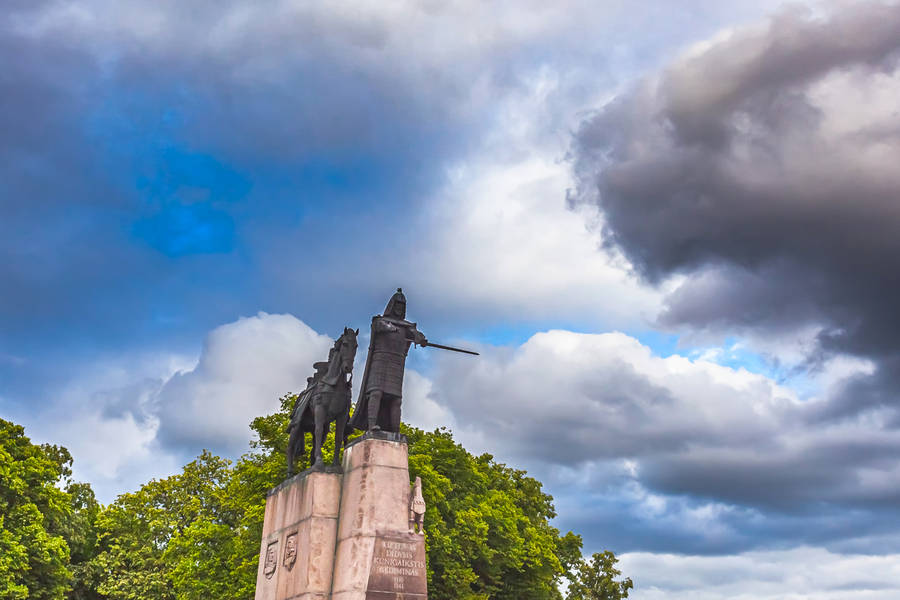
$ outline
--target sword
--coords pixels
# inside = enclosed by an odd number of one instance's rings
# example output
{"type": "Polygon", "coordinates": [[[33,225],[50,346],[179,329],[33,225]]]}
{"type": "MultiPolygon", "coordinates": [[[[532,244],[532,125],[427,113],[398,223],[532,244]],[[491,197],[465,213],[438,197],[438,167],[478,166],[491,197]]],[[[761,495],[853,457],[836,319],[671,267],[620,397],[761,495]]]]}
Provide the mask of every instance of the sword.
{"type": "Polygon", "coordinates": [[[429,341],[422,345],[425,347],[433,347],[442,349],[452,351],[474,355],[479,355],[479,353],[474,351],[463,349],[453,347],[435,343],[429,341]]]}

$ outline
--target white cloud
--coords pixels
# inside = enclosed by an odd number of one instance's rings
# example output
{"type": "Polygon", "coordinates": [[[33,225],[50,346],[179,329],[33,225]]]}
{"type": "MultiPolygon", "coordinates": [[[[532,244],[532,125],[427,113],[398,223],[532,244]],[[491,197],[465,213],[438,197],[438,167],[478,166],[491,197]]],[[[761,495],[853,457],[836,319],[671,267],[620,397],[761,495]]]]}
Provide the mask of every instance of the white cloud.
{"type": "Polygon", "coordinates": [[[483,356],[475,363],[443,360],[436,385],[441,403],[451,408],[462,427],[494,428],[516,434],[505,437],[508,450],[519,456],[540,457],[568,464],[603,457],[636,457],[681,449],[687,441],[745,444],[778,430],[778,422],[796,406],[795,394],[763,376],[701,360],[695,361],[676,355],[666,358],[656,356],[638,341],[621,333],[583,334],[558,330],[536,334],[521,346],[512,350],[484,348],[483,356]],[[566,437],[566,444],[540,440],[540,432],[549,429],[566,437]]]}
{"type": "Polygon", "coordinates": [[[840,600],[892,600],[900,596],[900,554],[868,555],[830,553],[820,548],[800,547],[795,549],[745,553],[728,556],[690,556],[669,554],[627,553],[620,555],[619,567],[624,576],[631,576],[636,587],[628,597],[636,600],[840,600]]]}
{"type": "Polygon", "coordinates": [[[55,423],[41,431],[42,436],[68,448],[74,459],[73,476],[76,480],[89,482],[100,502],[107,503],[120,493],[133,490],[153,478],[164,477],[178,470],[181,466],[180,457],[156,443],[158,419],[151,417],[140,422],[132,413],[124,413],[119,416],[109,416],[96,411],[75,416],[69,421],[55,423]]]}
{"type": "MultiPolygon", "coordinates": [[[[436,402],[433,395],[433,382],[412,369],[406,368],[403,385],[403,422],[427,431],[441,427],[453,428],[454,422],[451,412],[445,407],[436,402]]],[[[365,356],[361,356],[362,360],[365,361],[365,356]]],[[[354,394],[359,394],[357,389],[354,394]]]]}
{"type": "Polygon", "coordinates": [[[578,213],[567,208],[564,191],[570,184],[567,166],[542,149],[532,146],[529,154],[507,163],[476,159],[455,169],[427,219],[433,238],[414,258],[423,288],[433,297],[449,297],[455,305],[494,313],[515,314],[517,319],[581,320],[593,323],[616,323],[624,326],[648,323],[659,312],[661,294],[639,283],[629,272],[627,261],[603,251],[598,228],[585,226],[585,217],[597,221],[600,217],[588,207],[578,213]]]}
{"type": "Polygon", "coordinates": [[[514,349],[483,347],[477,362],[442,356],[438,362],[429,399],[450,412],[457,436],[472,452],[487,451],[512,464],[523,466],[545,482],[556,498],[562,525],[583,533],[593,543],[606,538],[614,550],[642,549],[719,552],[751,549],[776,540],[786,544],[815,543],[877,551],[892,544],[881,539],[885,520],[891,518],[890,505],[900,494],[893,456],[900,442],[886,415],[822,426],[815,417],[831,400],[828,394],[804,401],[792,390],[763,375],[702,360],[679,356],[659,357],[635,339],[621,333],[583,334],[557,330],[537,334],[514,349]]]}
{"type": "Polygon", "coordinates": [[[262,313],[214,328],[206,337],[199,358],[165,354],[117,357],[99,361],[75,380],[69,381],[59,392],[57,402],[41,413],[18,419],[35,440],[63,445],[73,454],[75,479],[89,481],[102,502],[110,502],[117,494],[135,489],[150,479],[167,476],[177,471],[185,460],[207,448],[233,458],[247,450],[252,418],[278,410],[278,397],[304,388],[314,362],[325,359],[332,341],[327,335],[319,334],[293,316],[262,313]]]}
{"type": "Polygon", "coordinates": [[[278,408],[278,397],[304,389],[307,377],[311,375],[313,363],[325,359],[333,340],[327,336],[316,332],[292,315],[277,315],[261,312],[253,317],[243,318],[216,328],[207,335],[199,360],[193,369],[176,373],[161,388],[155,400],[160,421],[160,441],[197,452],[205,448],[233,455],[242,452],[250,438],[249,424],[254,417],[273,412],[278,408]]]}
{"type": "Polygon", "coordinates": [[[28,435],[37,441],[61,445],[67,448],[74,458],[73,475],[76,480],[89,482],[100,500],[107,503],[120,493],[134,489],[151,478],[169,475],[180,466],[180,458],[156,442],[159,421],[154,408],[154,399],[164,381],[191,363],[191,359],[180,355],[163,354],[153,355],[140,354],[136,356],[109,357],[85,369],[79,378],[69,381],[54,393],[56,401],[40,412],[20,417],[28,435]]]}

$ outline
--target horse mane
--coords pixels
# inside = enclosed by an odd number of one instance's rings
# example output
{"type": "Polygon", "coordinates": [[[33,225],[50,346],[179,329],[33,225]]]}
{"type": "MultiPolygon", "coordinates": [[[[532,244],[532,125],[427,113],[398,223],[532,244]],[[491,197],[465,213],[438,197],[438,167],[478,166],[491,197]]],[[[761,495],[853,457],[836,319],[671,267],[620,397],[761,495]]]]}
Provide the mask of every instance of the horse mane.
{"type": "Polygon", "coordinates": [[[341,362],[339,349],[340,349],[343,337],[349,333],[353,333],[353,330],[345,327],[344,334],[336,340],[333,347],[334,351],[331,356],[326,373],[322,380],[326,385],[335,386],[340,376],[340,371],[341,362]]]}

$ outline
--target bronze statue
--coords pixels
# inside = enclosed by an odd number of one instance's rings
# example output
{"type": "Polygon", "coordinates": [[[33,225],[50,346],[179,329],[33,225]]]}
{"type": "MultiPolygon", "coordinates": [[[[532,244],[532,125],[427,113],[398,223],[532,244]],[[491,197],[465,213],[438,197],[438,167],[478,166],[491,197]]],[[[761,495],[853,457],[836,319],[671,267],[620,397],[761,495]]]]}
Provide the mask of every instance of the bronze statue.
{"type": "Polygon", "coordinates": [[[358,401],[350,425],[355,429],[399,432],[402,396],[402,386],[406,357],[411,344],[425,345],[428,339],[416,329],[416,324],[406,320],[406,298],[399,287],[397,292],[390,298],[383,315],[373,316],[369,349],[358,401]]]}
{"type": "Polygon", "coordinates": [[[313,444],[310,455],[311,470],[325,470],[322,454],[322,445],[329,430],[331,422],[335,422],[335,449],[333,462],[330,470],[340,472],[340,458],[341,446],[345,439],[345,428],[348,422],[351,399],[353,362],[356,354],[358,329],[345,328],[343,333],[336,341],[329,353],[329,361],[315,363],[316,374],[307,379],[307,387],[298,397],[293,410],[288,430],[290,435],[287,453],[288,475],[293,474],[295,458],[305,452],[305,433],[313,433],[313,444]]]}
{"type": "Polygon", "coordinates": [[[383,430],[398,433],[401,417],[402,387],[406,356],[411,344],[426,347],[433,347],[471,354],[479,353],[428,342],[415,323],[406,320],[406,299],[400,287],[390,299],[383,314],[372,317],[370,343],[360,393],[350,425],[352,429],[371,431],[383,430]]]}

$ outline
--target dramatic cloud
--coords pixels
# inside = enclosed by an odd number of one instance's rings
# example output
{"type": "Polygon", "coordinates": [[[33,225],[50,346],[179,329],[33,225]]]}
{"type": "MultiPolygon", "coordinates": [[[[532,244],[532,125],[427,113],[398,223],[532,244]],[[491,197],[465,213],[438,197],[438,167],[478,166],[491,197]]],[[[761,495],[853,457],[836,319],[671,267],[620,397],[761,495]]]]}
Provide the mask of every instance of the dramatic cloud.
{"type": "Polygon", "coordinates": [[[110,502],[120,493],[133,490],[152,478],[167,476],[179,469],[185,457],[158,442],[159,419],[156,398],[165,381],[180,371],[189,369],[195,361],[188,357],[163,353],[149,355],[110,356],[86,367],[63,383],[49,386],[49,400],[43,403],[27,402],[18,411],[7,409],[6,417],[23,424],[36,441],[62,445],[69,449],[74,459],[73,471],[76,479],[89,482],[102,502],[110,502]]]}
{"type": "Polygon", "coordinates": [[[174,470],[205,447],[233,457],[245,449],[252,417],[274,411],[279,395],[302,388],[311,368],[343,325],[360,326],[360,369],[369,321],[397,284],[408,289],[411,315],[434,340],[482,347],[478,359],[429,351],[411,353],[405,382],[404,419],[417,427],[450,426],[468,449],[488,452],[539,477],[556,499],[560,526],[584,534],[588,551],[611,547],[638,584],[635,598],[775,597],[879,598],[897,594],[899,402],[900,136],[900,9],[896,3],[835,4],[838,10],[784,10],[759,27],[727,29],[672,61],[673,50],[750,19],[780,2],[479,2],[224,2],[38,0],[12,3],[0,17],[0,273],[0,412],[26,425],[34,439],[67,445],[76,457],[76,475],[91,482],[103,500],[174,470]],[[630,332],[594,335],[561,330],[630,332]]]}
{"type": "Polygon", "coordinates": [[[819,347],[826,352],[845,352],[886,361],[900,353],[900,235],[900,120],[895,106],[900,89],[900,6],[894,3],[855,3],[823,17],[796,9],[782,12],[761,27],[728,31],[694,48],[655,77],[643,81],[586,120],[577,133],[573,154],[581,183],[578,200],[596,202],[604,212],[606,241],[621,248],[647,280],[661,281],[676,273],[692,275],[670,298],[660,321],[669,326],[775,335],[817,326],[819,347]]]}
{"type": "Polygon", "coordinates": [[[466,443],[537,472],[559,497],[563,525],[585,533],[591,544],[607,544],[618,550],[650,549],[664,551],[728,552],[779,543],[819,543],[839,547],[854,542],[872,552],[891,542],[880,535],[900,536],[900,529],[885,524],[897,522],[900,489],[895,482],[900,474],[894,460],[900,444],[889,421],[879,418],[828,426],[809,423],[827,399],[798,400],[794,392],[763,376],[700,359],[693,360],[680,356],[660,357],[634,339],[619,333],[598,335],[555,331],[535,335],[518,349],[486,349],[476,363],[452,356],[441,361],[430,394],[433,400],[452,412],[457,430],[466,443]]]}
{"type": "MultiPolygon", "coordinates": [[[[0,277],[10,285],[0,301],[0,353],[22,355],[21,345],[88,337],[106,348],[132,343],[136,334],[168,345],[191,343],[215,325],[258,310],[321,315],[320,327],[337,327],[341,317],[383,291],[385,265],[418,251],[447,224],[433,220],[425,230],[413,226],[422,205],[460,200],[442,194],[448,168],[480,158],[483,141],[509,168],[515,155],[549,139],[562,148],[576,114],[642,65],[655,63],[667,44],[681,43],[730,19],[759,11],[760,2],[722,3],[700,0],[678,7],[649,3],[638,15],[633,3],[573,1],[562,6],[515,2],[393,3],[202,2],[85,0],[64,2],[14,2],[0,17],[0,106],[0,196],[0,252],[15,259],[0,264],[0,277]],[[537,138],[517,135],[523,124],[540,125],[537,138]],[[378,236],[372,230],[396,231],[399,218],[403,235],[378,236]]],[[[444,283],[430,298],[461,288],[456,280],[444,283]]],[[[419,263],[394,270],[411,278],[419,263]]],[[[446,250],[444,244],[430,248],[433,257],[446,250]]],[[[551,162],[564,152],[554,147],[551,162]]]]}
{"type": "MultiPolygon", "coordinates": [[[[252,432],[248,426],[255,417],[276,412],[281,396],[304,389],[313,363],[326,358],[334,339],[317,332],[293,316],[262,313],[219,326],[207,334],[198,357],[163,355],[105,358],[54,392],[55,401],[39,412],[29,411],[11,417],[26,426],[36,440],[65,445],[75,457],[75,477],[89,481],[102,501],[109,502],[119,493],[134,489],[152,478],[166,476],[206,448],[232,459],[247,451],[252,432]]],[[[412,369],[406,369],[404,422],[429,429],[452,423],[452,415],[429,396],[434,383],[412,369]]],[[[358,368],[364,364],[367,334],[362,332],[358,368]]]]}
{"type": "Polygon", "coordinates": [[[695,557],[641,553],[625,554],[620,557],[623,572],[633,577],[636,588],[628,597],[637,600],[710,600],[724,598],[735,600],[781,600],[789,598],[814,598],[818,600],[891,600],[900,595],[900,554],[878,556],[831,553],[817,548],[801,547],[791,550],[756,552],[724,557],[695,557]]]}
{"type": "MultiPolygon", "coordinates": [[[[111,501],[118,493],[135,489],[151,478],[166,476],[206,448],[233,459],[247,450],[252,433],[249,426],[253,418],[277,411],[280,396],[304,389],[313,363],[326,357],[333,339],[318,333],[293,316],[262,313],[219,326],[208,332],[198,357],[165,354],[107,357],[92,365],[52,392],[54,400],[37,411],[32,408],[9,416],[26,426],[34,439],[67,446],[75,458],[75,476],[90,482],[103,502],[111,501]]],[[[422,379],[420,386],[426,389],[430,384],[422,379]]],[[[415,381],[410,389],[415,395],[415,381]]]]}
{"type": "Polygon", "coordinates": [[[245,450],[250,437],[249,425],[253,418],[272,412],[278,408],[277,398],[304,389],[313,363],[326,358],[333,340],[327,336],[319,334],[293,316],[261,314],[224,325],[209,333],[197,364],[193,369],[175,374],[161,388],[155,398],[156,408],[160,420],[159,439],[165,445],[195,453],[205,448],[235,456],[245,450]]]}

